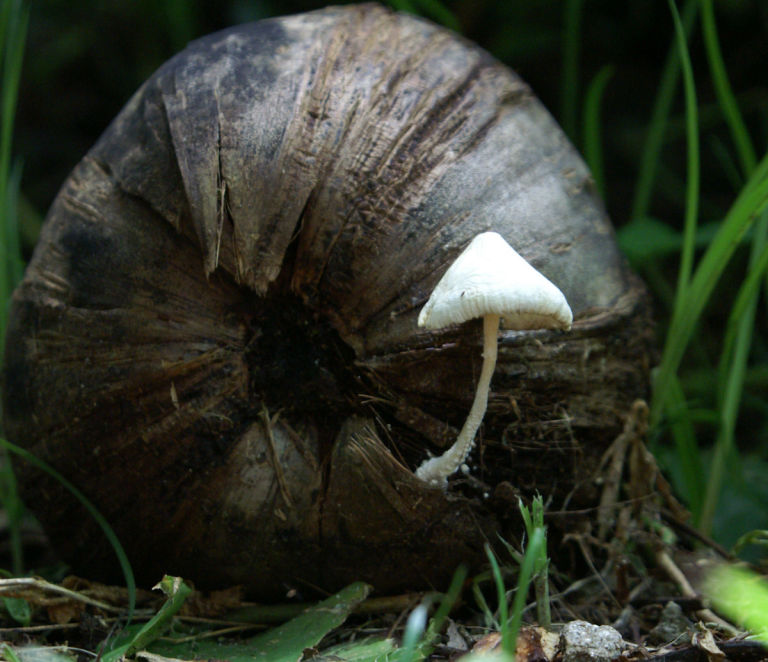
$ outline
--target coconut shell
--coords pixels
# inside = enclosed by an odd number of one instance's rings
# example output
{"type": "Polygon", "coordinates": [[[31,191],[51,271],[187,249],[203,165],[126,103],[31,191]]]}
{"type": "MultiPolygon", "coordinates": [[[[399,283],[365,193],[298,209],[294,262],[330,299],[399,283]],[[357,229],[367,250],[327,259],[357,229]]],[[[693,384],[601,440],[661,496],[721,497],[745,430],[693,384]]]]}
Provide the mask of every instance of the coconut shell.
{"type": "MultiPolygon", "coordinates": [[[[154,584],[164,572],[181,575],[204,587],[243,584],[258,598],[279,599],[289,587],[334,589],[352,580],[368,581],[381,591],[445,585],[458,563],[482,564],[484,541],[520,536],[514,495],[541,492],[560,505],[596,503],[591,477],[601,454],[620,431],[632,401],[646,394],[652,345],[646,293],[621,256],[588,170],[551,116],[519,77],[476,46],[429,22],[372,5],[333,8],[234,27],[194,42],[162,67],[142,86],[68,178],[48,214],[37,248],[11,304],[4,377],[4,425],[7,436],[56,468],[93,502],[117,531],[141,583],[154,584]],[[571,332],[501,332],[498,366],[469,476],[456,476],[446,492],[429,488],[413,477],[412,468],[451,443],[471,404],[481,361],[480,321],[431,332],[417,327],[417,314],[445,269],[476,234],[493,229],[566,294],[576,319],[571,332]]],[[[23,495],[65,560],[90,578],[114,578],[118,564],[94,521],[60,484],[30,467],[19,467],[23,495]]]]}

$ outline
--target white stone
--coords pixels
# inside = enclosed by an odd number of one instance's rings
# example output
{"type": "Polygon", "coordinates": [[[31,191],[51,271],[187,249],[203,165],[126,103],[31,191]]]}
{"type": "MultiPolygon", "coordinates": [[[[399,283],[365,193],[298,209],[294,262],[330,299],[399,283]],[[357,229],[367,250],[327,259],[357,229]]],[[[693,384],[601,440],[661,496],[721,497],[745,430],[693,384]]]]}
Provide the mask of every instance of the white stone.
{"type": "Polygon", "coordinates": [[[562,662],[609,662],[618,658],[621,654],[625,646],[623,639],[618,631],[607,625],[599,626],[583,621],[573,621],[566,624],[563,628],[560,635],[560,649],[562,653],[562,662]]]}

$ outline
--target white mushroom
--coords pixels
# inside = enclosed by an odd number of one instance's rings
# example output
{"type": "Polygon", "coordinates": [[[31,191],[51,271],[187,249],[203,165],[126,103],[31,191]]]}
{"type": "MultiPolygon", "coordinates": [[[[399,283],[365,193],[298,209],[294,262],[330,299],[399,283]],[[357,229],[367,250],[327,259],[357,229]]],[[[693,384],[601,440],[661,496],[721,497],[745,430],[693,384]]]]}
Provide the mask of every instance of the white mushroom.
{"type": "Polygon", "coordinates": [[[425,461],[417,469],[416,476],[434,486],[445,487],[447,478],[462,466],[472,447],[475,435],[486,411],[490,383],[497,357],[497,336],[500,320],[504,319],[506,328],[519,330],[548,328],[569,330],[572,323],[572,312],[562,292],[521,257],[497,232],[486,232],[475,237],[444,274],[420,313],[418,320],[418,326],[434,329],[461,323],[474,318],[483,317],[484,323],[483,363],[472,407],[455,443],[443,454],[425,461]]]}

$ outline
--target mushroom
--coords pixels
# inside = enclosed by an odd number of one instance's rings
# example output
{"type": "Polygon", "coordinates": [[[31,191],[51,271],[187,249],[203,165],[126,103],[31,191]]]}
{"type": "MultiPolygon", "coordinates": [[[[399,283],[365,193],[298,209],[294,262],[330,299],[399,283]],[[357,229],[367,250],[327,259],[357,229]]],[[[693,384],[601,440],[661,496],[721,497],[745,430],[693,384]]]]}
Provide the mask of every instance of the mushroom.
{"type": "Polygon", "coordinates": [[[549,329],[571,329],[572,312],[562,292],[527,262],[497,232],[486,232],[476,236],[448,269],[433,291],[418,318],[419,327],[438,329],[482,316],[484,328],[483,362],[474,400],[469,414],[454,444],[442,455],[427,460],[418,467],[416,476],[431,485],[445,488],[448,477],[461,467],[472,448],[475,436],[486,410],[490,384],[497,357],[497,336],[500,320],[504,317],[505,327],[516,330],[549,329]]]}

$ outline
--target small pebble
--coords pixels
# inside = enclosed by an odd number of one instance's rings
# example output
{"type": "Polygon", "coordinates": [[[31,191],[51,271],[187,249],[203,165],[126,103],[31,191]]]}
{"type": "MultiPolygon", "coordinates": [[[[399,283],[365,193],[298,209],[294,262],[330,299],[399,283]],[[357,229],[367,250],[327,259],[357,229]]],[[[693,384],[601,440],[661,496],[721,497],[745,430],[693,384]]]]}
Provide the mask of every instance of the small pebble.
{"type": "Polygon", "coordinates": [[[607,625],[597,626],[584,621],[573,621],[566,624],[563,628],[560,635],[560,649],[562,653],[562,662],[608,662],[617,659],[621,654],[624,647],[623,639],[618,631],[607,625]]]}

